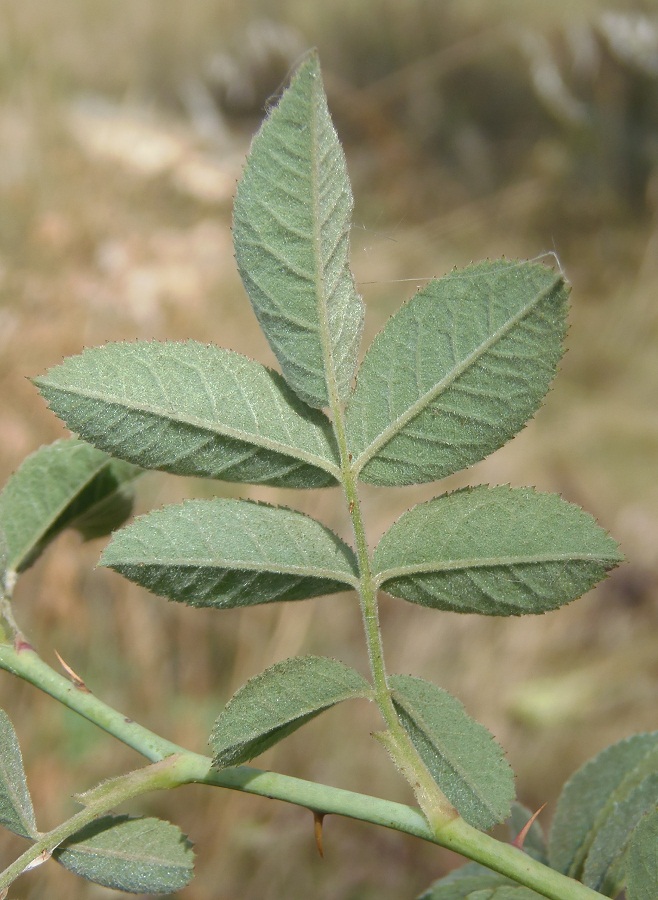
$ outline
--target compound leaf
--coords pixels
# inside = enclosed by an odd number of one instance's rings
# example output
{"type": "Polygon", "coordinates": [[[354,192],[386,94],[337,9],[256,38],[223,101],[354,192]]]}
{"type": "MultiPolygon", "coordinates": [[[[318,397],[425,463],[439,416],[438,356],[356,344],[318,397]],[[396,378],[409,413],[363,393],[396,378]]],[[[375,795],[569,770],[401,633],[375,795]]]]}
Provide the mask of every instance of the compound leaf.
{"type": "Polygon", "coordinates": [[[466,821],[474,827],[485,830],[508,817],[515,793],[513,772],[504,757],[503,751],[486,728],[470,718],[459,701],[443,689],[416,677],[398,675],[391,677],[392,699],[403,725],[437,784],[466,821]]]}
{"type": "Polygon", "coordinates": [[[404,485],[440,479],[480,460],[512,438],[537,410],[549,387],[562,354],[568,292],[562,278],[552,270],[536,263],[504,261],[480,263],[427,284],[393,317],[374,340],[358,372],[357,386],[347,406],[347,428],[355,467],[363,481],[379,485],[404,485]]]}
{"type": "Polygon", "coordinates": [[[11,573],[20,572],[32,564],[50,541],[66,528],[76,528],[85,539],[104,535],[120,525],[132,512],[132,482],[141,472],[136,467],[117,460],[77,439],[64,439],[42,447],[26,458],[20,467],[10,478],[0,494],[0,530],[3,536],[3,551],[5,578],[11,580],[11,573]]]}
{"type": "Polygon", "coordinates": [[[289,87],[254,139],[234,204],[234,242],[238,267],[259,322],[278,359],[287,382],[305,402],[315,407],[328,406],[332,394],[339,399],[346,398],[354,374],[362,329],[363,304],[356,291],[348,260],[352,199],[344,155],[328,112],[317,55],[313,53],[301,64],[289,87]]]}
{"type": "Polygon", "coordinates": [[[33,808],[26,780],[19,743],[11,722],[4,711],[0,709],[0,823],[14,833],[23,837],[36,839],[38,835],[33,808]]]}
{"type": "Polygon", "coordinates": [[[336,483],[337,454],[328,418],[300,402],[280,376],[256,362],[234,352],[196,342],[144,342],[112,344],[87,350],[66,360],[35,381],[50,406],[69,428],[100,448],[145,468],[160,469],[177,474],[300,488],[320,487],[336,483]]]}
{"type": "Polygon", "coordinates": [[[658,895],[658,808],[644,816],[633,833],[630,843],[626,860],[626,876],[627,882],[626,889],[628,900],[654,900],[658,895]]]}
{"type": "Polygon", "coordinates": [[[379,584],[388,593],[425,606],[459,612],[492,615],[518,615],[544,612],[571,601],[589,589],[622,559],[615,542],[594,521],[590,515],[556,495],[539,493],[530,488],[520,488],[479,486],[454,492],[417,506],[405,513],[382,538],[374,554],[374,564],[379,584]]]}
{"type": "Polygon", "coordinates": [[[102,556],[101,564],[114,569],[130,580],[168,598],[194,606],[233,607],[287,600],[297,600],[354,588],[357,582],[356,561],[352,550],[329,530],[313,519],[290,509],[240,500],[217,498],[210,500],[192,500],[151,512],[115,534],[102,556]]]}
{"type": "Polygon", "coordinates": [[[193,876],[194,853],[185,835],[175,825],[153,818],[132,819],[127,816],[106,816],[90,824],[67,840],[65,844],[54,851],[53,857],[75,874],[101,885],[126,892],[144,894],[170,894],[188,884],[193,876]]]}
{"type": "Polygon", "coordinates": [[[590,851],[600,830],[605,827],[607,820],[616,816],[617,804],[622,803],[648,776],[658,772],[658,731],[634,736],[608,747],[581,767],[566,784],[559,798],[549,837],[549,860],[552,867],[574,878],[580,879],[590,851]]]}
{"type": "Polygon", "coordinates": [[[358,697],[371,698],[372,688],[356,671],[333,659],[308,656],[288,659],[274,665],[248,681],[231,699],[215,723],[210,742],[215,755],[214,766],[223,767],[241,764],[255,757],[325,710],[345,700],[358,697]]]}

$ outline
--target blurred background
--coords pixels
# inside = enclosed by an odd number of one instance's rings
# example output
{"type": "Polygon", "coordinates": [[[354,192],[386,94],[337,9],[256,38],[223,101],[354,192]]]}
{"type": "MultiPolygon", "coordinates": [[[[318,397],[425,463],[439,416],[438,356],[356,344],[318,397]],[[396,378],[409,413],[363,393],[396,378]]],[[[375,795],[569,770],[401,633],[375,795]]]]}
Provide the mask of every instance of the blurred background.
{"type": "MultiPolygon", "coordinates": [[[[334,0],[330,3],[206,0],[164,3],[153,0],[7,0],[0,8],[0,475],[5,479],[29,452],[65,433],[27,379],[84,347],[115,340],[192,338],[220,343],[270,364],[274,361],[239,284],[230,240],[231,201],[251,136],[297,60],[310,45],[320,50],[332,113],[345,146],[356,199],[352,245],[354,270],[368,308],[367,340],[426,279],[484,257],[558,258],[574,288],[568,351],[548,403],[517,439],[489,459],[440,485],[363,492],[373,542],[407,506],[457,485],[482,482],[536,485],[585,506],[620,541],[628,561],[596,591],[555,614],[510,621],[441,614],[383,597],[382,617],[389,668],[429,678],[453,692],[501,741],[518,776],[518,797],[532,809],[548,801],[542,820],[548,824],[562,781],[591,754],[632,732],[658,728],[658,353],[658,8],[654,0],[529,3],[518,0],[334,0]]],[[[65,535],[24,578],[17,589],[16,618],[39,651],[56,666],[55,648],[99,696],[163,735],[204,753],[212,722],[226,700],[247,678],[285,656],[310,652],[335,656],[365,671],[358,610],[351,595],[237,611],[192,610],[165,602],[94,566],[102,546],[65,535]]],[[[145,799],[129,811],[164,816],[178,823],[198,846],[198,873],[183,900],[308,898],[356,900],[411,898],[460,859],[435,847],[346,820],[326,819],[324,861],[314,847],[311,815],[286,804],[200,787],[145,799]]],[[[71,794],[142,763],[136,755],[39,693],[2,673],[0,697],[19,733],[41,830],[72,814],[71,794]]],[[[378,726],[373,713],[355,702],[322,716],[257,761],[260,766],[410,803],[412,797],[368,732],[378,726]]],[[[190,496],[237,495],[293,504],[349,537],[335,490],[295,493],[149,475],[139,483],[139,511],[190,496]]],[[[13,898],[101,898],[115,896],[49,864],[17,882],[13,898]]],[[[3,868],[21,849],[21,840],[2,835],[0,855],[3,868]]]]}

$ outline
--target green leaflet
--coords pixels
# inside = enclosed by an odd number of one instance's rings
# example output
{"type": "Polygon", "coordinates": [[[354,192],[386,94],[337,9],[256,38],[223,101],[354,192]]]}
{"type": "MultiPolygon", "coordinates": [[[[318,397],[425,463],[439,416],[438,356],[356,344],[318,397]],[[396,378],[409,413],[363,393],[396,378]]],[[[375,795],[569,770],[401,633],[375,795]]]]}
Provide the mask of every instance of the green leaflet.
{"type": "MultiPolygon", "coordinates": [[[[417,900],[468,900],[469,896],[476,891],[482,891],[491,890],[498,886],[515,886],[513,882],[491,871],[491,874],[466,874],[455,878],[455,873],[432,884],[417,900]]],[[[464,865],[465,869],[470,867],[464,865]]]]}
{"type": "Polygon", "coordinates": [[[598,830],[587,855],[581,880],[587,885],[607,896],[616,897],[624,883],[626,855],[629,843],[634,830],[644,815],[658,808],[658,770],[647,777],[626,796],[615,804],[614,808],[598,830]]]}
{"type": "Polygon", "coordinates": [[[477,863],[471,862],[451,871],[448,875],[434,882],[417,900],[467,900],[474,892],[493,889],[502,886],[518,887],[517,883],[500,874],[489,869],[477,863]]]}
{"type": "Polygon", "coordinates": [[[50,406],[69,428],[100,448],[146,468],[162,469],[173,473],[298,488],[320,487],[336,483],[338,459],[329,419],[300,402],[279,375],[238,353],[192,341],[119,343],[91,349],[66,360],[35,381],[50,406]]]}
{"type": "Polygon", "coordinates": [[[633,833],[630,844],[626,861],[627,893],[628,900],[654,900],[658,895],[658,808],[644,816],[633,833]]]}
{"type": "Polygon", "coordinates": [[[38,834],[31,800],[27,784],[18,740],[10,720],[4,711],[0,709],[0,823],[14,833],[27,838],[36,838],[38,834]]]}
{"type": "Polygon", "coordinates": [[[41,447],[27,458],[10,478],[0,494],[0,531],[3,536],[4,577],[11,581],[11,574],[25,570],[61,531],[69,527],[77,529],[85,540],[104,535],[120,525],[132,512],[132,482],[140,473],[140,469],[117,460],[79,440],[69,439],[41,447]]]}
{"type": "Polygon", "coordinates": [[[480,263],[431,282],[398,311],[374,340],[358,372],[357,386],[347,406],[347,428],[354,465],[363,481],[379,485],[398,485],[428,482],[446,476],[480,460],[511,439],[537,410],[549,387],[562,353],[568,292],[559,274],[537,263],[502,261],[480,263]]]}
{"type": "Polygon", "coordinates": [[[244,763],[258,755],[325,710],[345,700],[353,698],[371,698],[372,688],[356,671],[333,659],[309,656],[287,659],[272,666],[250,680],[236,692],[216,721],[210,740],[215,756],[214,765],[222,767],[244,763]]]}
{"type": "Polygon", "coordinates": [[[193,876],[194,853],[185,835],[175,825],[153,818],[132,819],[127,816],[106,816],[87,826],[54,851],[53,857],[72,872],[93,882],[121,891],[142,894],[170,894],[188,884],[193,876]]]}
{"type": "Polygon", "coordinates": [[[492,888],[473,892],[467,896],[467,900],[542,900],[542,895],[538,894],[534,891],[526,887],[518,885],[504,885],[496,886],[492,888]]]}
{"type": "Polygon", "coordinates": [[[287,382],[305,402],[315,407],[328,406],[332,394],[340,400],[346,397],[354,374],[362,329],[363,303],[356,292],[348,260],[352,199],[344,156],[329,115],[317,56],[314,52],[301,64],[289,87],[254,139],[234,204],[234,243],[239,270],[262,329],[278,359],[287,382]]]}
{"type": "Polygon", "coordinates": [[[354,588],[357,582],[356,563],[353,552],[329,530],[313,519],[293,510],[240,500],[218,498],[211,500],[193,500],[163,508],[141,517],[115,535],[103,554],[101,564],[113,568],[132,581],[170,599],[196,606],[233,607],[287,600],[297,600],[354,588]]]}
{"type": "Polygon", "coordinates": [[[580,879],[597,836],[609,820],[615,818],[618,807],[650,776],[658,772],[658,732],[637,735],[608,747],[578,770],[566,784],[559,798],[549,838],[549,860],[552,867],[572,877],[580,879]]]}
{"type": "Polygon", "coordinates": [[[487,729],[468,716],[462,704],[447,692],[417,677],[398,675],[390,678],[393,702],[404,726],[435,781],[464,819],[474,827],[484,830],[505,819],[510,814],[510,806],[515,794],[513,772],[505,759],[501,748],[487,729]]]}
{"type": "Polygon", "coordinates": [[[539,493],[530,488],[520,488],[479,486],[454,492],[419,505],[404,513],[382,538],[374,554],[374,566],[379,584],[388,593],[432,608],[490,615],[518,615],[544,612],[571,601],[589,589],[622,559],[616,544],[594,521],[590,515],[556,495],[539,493]]]}
{"type": "MultiPolygon", "coordinates": [[[[458,877],[449,876],[436,882],[416,900],[541,900],[541,896],[527,887],[523,887],[496,873],[492,872],[488,874],[476,875],[466,875],[458,877]]],[[[471,868],[464,865],[464,869],[471,868]]]]}

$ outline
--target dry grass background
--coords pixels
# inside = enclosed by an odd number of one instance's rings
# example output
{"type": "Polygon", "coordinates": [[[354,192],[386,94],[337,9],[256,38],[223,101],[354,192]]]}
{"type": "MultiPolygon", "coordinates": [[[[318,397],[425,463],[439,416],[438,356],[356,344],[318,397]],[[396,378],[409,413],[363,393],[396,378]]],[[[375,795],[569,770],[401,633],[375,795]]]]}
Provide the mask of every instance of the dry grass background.
{"type": "MultiPolygon", "coordinates": [[[[0,7],[0,474],[4,478],[36,447],[65,433],[26,379],[83,347],[114,340],[190,338],[213,341],[272,363],[235,273],[230,236],[231,195],[250,135],[292,61],[306,46],[318,45],[339,130],[344,137],[357,198],[353,246],[354,268],[368,307],[368,338],[424,278],[489,255],[530,257],[556,250],[574,287],[569,350],[548,404],[511,445],[444,485],[364,493],[372,541],[410,504],[459,483],[536,484],[587,507],[622,543],[628,562],[597,591],[561,611],[538,618],[496,621],[439,614],[384,597],[382,615],[390,669],[422,675],[451,689],[501,740],[518,775],[519,797],[531,807],[554,801],[562,781],[586,756],[633,731],[657,728],[658,388],[658,134],[655,5],[625,3],[622,9],[650,16],[627,54],[614,43],[636,19],[613,19],[622,3],[544,4],[365,0],[324,4],[189,0],[184,4],[139,0],[9,0],[0,7]]],[[[53,665],[55,648],[101,697],[166,736],[203,752],[214,717],[229,695],[251,675],[281,658],[304,651],[335,655],[363,670],[365,663],[354,599],[344,596],[223,613],[178,608],[94,567],[100,547],[65,535],[25,577],[17,590],[16,617],[37,648],[53,665]]],[[[410,898],[458,859],[412,840],[342,820],[326,821],[326,860],[316,856],[310,815],[293,807],[203,788],[149,798],[132,811],[164,815],[184,827],[198,847],[198,876],[180,897],[193,900],[410,898]]],[[[0,699],[17,727],[42,830],[72,813],[71,794],[140,763],[134,754],[30,688],[3,676],[0,699]]],[[[259,761],[264,767],[407,801],[408,793],[367,733],[376,721],[359,706],[346,705],[313,722],[259,761]]],[[[295,504],[345,534],[347,524],[333,491],[298,493],[212,484],[151,474],[140,485],[139,509],[209,493],[239,494],[295,504]]],[[[81,882],[51,863],[17,883],[12,898],[103,898],[113,893],[81,882]]],[[[6,864],[19,849],[19,839],[3,838],[0,853],[6,864]]]]}

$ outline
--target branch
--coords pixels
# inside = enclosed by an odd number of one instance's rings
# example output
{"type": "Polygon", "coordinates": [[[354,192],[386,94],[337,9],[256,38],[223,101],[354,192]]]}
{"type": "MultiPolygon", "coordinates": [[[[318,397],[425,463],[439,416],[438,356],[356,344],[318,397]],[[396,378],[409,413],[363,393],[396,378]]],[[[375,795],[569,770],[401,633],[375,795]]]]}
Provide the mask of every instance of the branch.
{"type": "Polygon", "coordinates": [[[321,814],[336,814],[392,829],[453,850],[519,882],[552,900],[600,900],[601,895],[587,887],[536,861],[514,846],[500,842],[470,826],[460,817],[433,831],[419,810],[394,802],[275,773],[244,766],[215,770],[210,758],[187,750],[155,734],[114,709],[92,694],[84,692],[50,667],[30,648],[15,649],[7,644],[0,645],[0,667],[29,682],[137,751],[158,766],[149,766],[103,784],[83,796],[88,807],[45,835],[0,876],[0,889],[23,872],[29,863],[44,853],[44,859],[63,841],[86,824],[128,799],[151,790],[171,788],[190,783],[202,783],[289,802],[321,814]]]}

